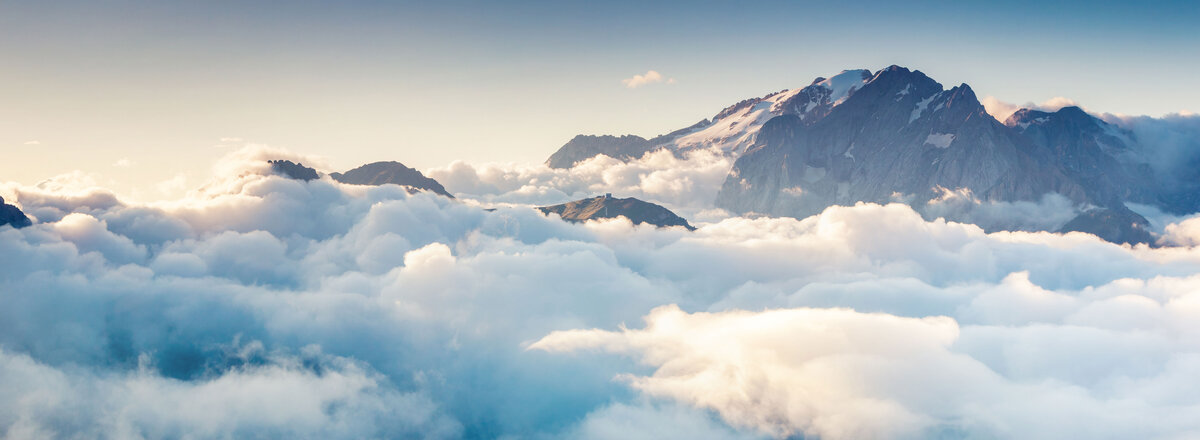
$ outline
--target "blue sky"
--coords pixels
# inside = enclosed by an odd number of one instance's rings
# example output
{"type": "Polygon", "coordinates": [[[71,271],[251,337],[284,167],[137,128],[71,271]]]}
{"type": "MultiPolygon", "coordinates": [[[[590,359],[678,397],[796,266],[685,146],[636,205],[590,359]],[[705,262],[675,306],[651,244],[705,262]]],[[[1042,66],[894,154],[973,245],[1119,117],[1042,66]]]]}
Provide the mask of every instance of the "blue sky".
{"type": "Polygon", "coordinates": [[[398,160],[423,169],[457,160],[539,162],[576,133],[652,135],[689,125],[741,99],[808,84],[813,78],[851,68],[878,69],[894,63],[921,70],[948,86],[966,82],[980,95],[1022,104],[1066,96],[1095,111],[1156,115],[1200,108],[1200,89],[1191,84],[1200,68],[1200,6],[1195,2],[1157,2],[1152,5],[1097,2],[753,2],[354,2],[158,2],[0,3],[0,103],[0,146],[8,159],[0,167],[0,179],[30,183],[78,168],[120,185],[145,186],[183,174],[197,181],[224,151],[222,137],[268,144],[328,157],[330,166],[343,169],[373,160],[398,160]],[[650,69],[675,80],[629,90],[620,81],[650,69]]]}

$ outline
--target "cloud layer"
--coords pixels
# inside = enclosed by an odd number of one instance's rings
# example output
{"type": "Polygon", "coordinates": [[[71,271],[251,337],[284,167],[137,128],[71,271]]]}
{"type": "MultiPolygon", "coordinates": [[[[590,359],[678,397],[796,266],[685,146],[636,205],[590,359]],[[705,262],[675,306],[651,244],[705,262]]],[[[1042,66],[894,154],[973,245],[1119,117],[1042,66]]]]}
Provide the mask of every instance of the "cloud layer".
{"type": "MultiPolygon", "coordinates": [[[[695,232],[634,226],[623,219],[568,225],[524,206],[614,187],[701,212],[703,193],[715,190],[724,158],[659,156],[625,165],[595,160],[573,170],[455,164],[431,173],[465,201],[407,192],[396,186],[360,187],[323,180],[300,182],[269,175],[262,159],[279,157],[320,165],[319,159],[255,146],[233,152],[214,167],[214,178],[179,201],[133,204],[75,174],[35,186],[0,184],[0,194],[36,218],[37,225],[0,232],[0,431],[5,438],[78,437],[151,438],[177,436],[327,438],[398,437],[451,438],[656,438],[681,432],[692,438],[765,438],[799,434],[830,438],[1034,438],[1095,437],[1184,438],[1198,435],[1199,383],[1191,373],[1199,364],[1200,249],[1121,247],[1085,234],[987,233],[975,225],[926,220],[904,204],[835,207],[806,220],[715,216],[695,232]]],[[[1181,245],[1200,242],[1197,229],[1185,220],[1171,230],[1181,245]]]]}

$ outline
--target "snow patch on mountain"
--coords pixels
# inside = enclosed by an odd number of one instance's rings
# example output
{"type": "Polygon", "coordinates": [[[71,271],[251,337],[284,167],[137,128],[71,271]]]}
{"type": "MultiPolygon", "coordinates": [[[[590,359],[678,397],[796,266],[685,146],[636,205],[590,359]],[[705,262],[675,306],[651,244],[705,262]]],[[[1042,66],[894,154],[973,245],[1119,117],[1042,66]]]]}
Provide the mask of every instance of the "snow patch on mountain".
{"type": "Polygon", "coordinates": [[[910,117],[909,123],[911,123],[923,116],[924,112],[929,104],[931,102],[942,94],[940,92],[923,99],[918,102],[910,117]]]}
{"type": "Polygon", "coordinates": [[[949,147],[955,138],[955,134],[941,133],[930,133],[927,137],[924,143],[926,145],[931,145],[938,148],[944,149],[949,147]]]}

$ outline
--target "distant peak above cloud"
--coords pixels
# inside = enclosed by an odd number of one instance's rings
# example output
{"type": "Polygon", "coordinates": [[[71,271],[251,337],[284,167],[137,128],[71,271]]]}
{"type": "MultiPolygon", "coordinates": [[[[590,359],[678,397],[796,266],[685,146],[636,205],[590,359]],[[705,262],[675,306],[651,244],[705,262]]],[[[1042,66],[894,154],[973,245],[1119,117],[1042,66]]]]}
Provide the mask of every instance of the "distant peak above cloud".
{"type": "Polygon", "coordinates": [[[651,84],[660,83],[675,84],[675,78],[667,78],[660,73],[654,70],[648,70],[646,73],[633,75],[632,77],[624,79],[621,82],[628,88],[636,88],[651,84]]]}
{"type": "Polygon", "coordinates": [[[1022,105],[1017,105],[1002,101],[993,96],[987,96],[980,100],[986,111],[999,121],[1003,122],[1019,110],[1024,109],[1030,109],[1048,112],[1055,112],[1065,107],[1081,107],[1077,102],[1072,99],[1060,96],[1051,98],[1039,104],[1031,102],[1028,102],[1022,105]]]}

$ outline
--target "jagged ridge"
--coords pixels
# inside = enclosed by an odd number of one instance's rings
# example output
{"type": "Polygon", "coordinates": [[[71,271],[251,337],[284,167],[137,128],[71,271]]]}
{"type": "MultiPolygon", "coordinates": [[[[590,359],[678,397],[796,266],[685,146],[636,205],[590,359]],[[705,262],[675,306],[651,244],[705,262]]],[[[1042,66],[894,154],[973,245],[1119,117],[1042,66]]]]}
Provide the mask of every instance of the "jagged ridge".
{"type": "Polygon", "coordinates": [[[564,220],[578,222],[594,219],[624,217],[636,224],[650,224],[661,227],[681,226],[689,230],[696,230],[687,221],[666,208],[659,205],[634,198],[613,198],[610,194],[551,206],[537,207],[545,214],[556,213],[564,220]]]}

